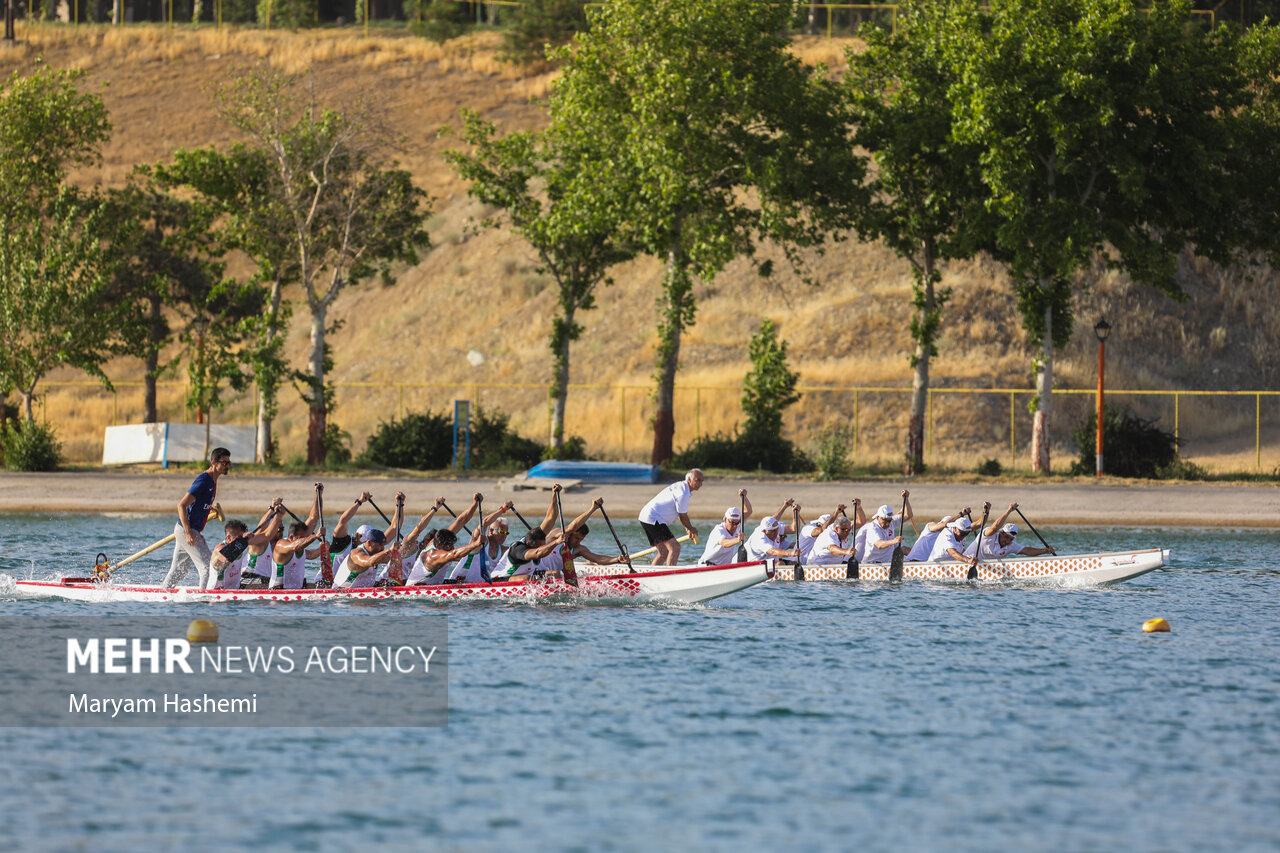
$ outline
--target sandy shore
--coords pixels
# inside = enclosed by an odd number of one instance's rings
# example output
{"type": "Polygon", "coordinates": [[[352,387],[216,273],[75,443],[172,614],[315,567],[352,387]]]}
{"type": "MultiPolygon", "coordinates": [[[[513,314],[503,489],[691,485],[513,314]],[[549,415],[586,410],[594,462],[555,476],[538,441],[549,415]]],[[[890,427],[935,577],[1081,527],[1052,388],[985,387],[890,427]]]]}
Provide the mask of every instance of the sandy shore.
{"type": "MultiPolygon", "coordinates": [[[[1060,482],[1006,484],[912,483],[912,504],[918,516],[934,519],[966,503],[977,509],[985,498],[999,511],[1015,500],[1034,524],[1086,524],[1166,526],[1280,527],[1280,487],[1260,485],[1181,484],[1177,485],[1060,482]]],[[[172,512],[194,476],[190,473],[67,472],[48,474],[0,473],[0,512],[172,512]]],[[[738,504],[737,489],[745,486],[758,515],[776,510],[786,496],[794,497],[811,515],[829,511],[836,504],[859,496],[866,507],[898,503],[902,485],[882,481],[825,483],[712,479],[694,496],[691,515],[704,519],[718,517],[725,507],[738,504]]],[[[347,507],[360,491],[368,487],[383,510],[391,513],[397,489],[405,492],[410,514],[424,511],[436,495],[443,495],[454,510],[460,510],[477,490],[484,494],[487,506],[510,498],[529,521],[544,512],[551,493],[538,491],[500,492],[495,479],[449,480],[326,477],[325,510],[330,519],[347,507]]],[[[293,476],[236,476],[234,472],[219,482],[219,501],[227,513],[242,516],[260,514],[276,494],[300,515],[310,506],[314,478],[293,476]]],[[[599,494],[613,517],[632,519],[659,486],[609,485],[577,488],[564,494],[565,514],[577,513],[599,494]]]]}

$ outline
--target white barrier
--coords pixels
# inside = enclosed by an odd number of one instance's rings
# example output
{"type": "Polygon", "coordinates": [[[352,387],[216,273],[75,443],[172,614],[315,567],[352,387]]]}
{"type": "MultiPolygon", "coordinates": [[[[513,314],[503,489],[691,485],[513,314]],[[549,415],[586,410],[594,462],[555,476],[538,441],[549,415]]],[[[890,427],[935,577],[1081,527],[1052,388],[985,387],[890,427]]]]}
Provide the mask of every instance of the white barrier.
{"type": "MultiPolygon", "coordinates": [[[[106,427],[103,448],[103,465],[115,465],[158,462],[165,468],[169,462],[203,461],[205,457],[205,425],[167,422],[106,427]]],[[[209,448],[225,447],[231,451],[233,462],[251,462],[255,459],[256,427],[225,424],[211,424],[209,428],[209,448]]]]}

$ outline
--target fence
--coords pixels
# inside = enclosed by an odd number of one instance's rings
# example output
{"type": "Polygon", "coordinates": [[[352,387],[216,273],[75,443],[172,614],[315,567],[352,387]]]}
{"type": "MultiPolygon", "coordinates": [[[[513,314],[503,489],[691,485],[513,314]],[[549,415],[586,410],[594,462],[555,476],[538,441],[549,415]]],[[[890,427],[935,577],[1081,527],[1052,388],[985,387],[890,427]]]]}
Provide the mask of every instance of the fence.
{"type": "MultiPolygon", "coordinates": [[[[1280,391],[1107,390],[1108,403],[1123,403],[1174,432],[1187,458],[1221,469],[1269,471],[1280,467],[1280,391]]],[[[380,422],[427,410],[446,411],[455,398],[470,399],[477,407],[505,412],[518,432],[541,441],[549,434],[551,388],[543,383],[337,383],[333,420],[350,433],[357,452],[380,422]]],[[[1008,456],[1009,467],[1016,470],[1030,444],[1032,418],[1026,407],[1035,394],[1034,389],[937,387],[928,392],[925,457],[930,464],[966,470],[985,458],[1008,456]]],[[[910,388],[866,386],[800,386],[801,401],[787,411],[785,435],[804,448],[818,430],[836,421],[851,426],[853,458],[860,464],[895,463],[903,457],[910,388]]],[[[651,447],[653,406],[651,385],[570,385],[565,433],[583,436],[593,457],[646,462],[651,447]]],[[[142,420],[142,382],[118,382],[112,393],[91,382],[46,382],[39,400],[40,417],[56,425],[70,461],[100,461],[103,427],[142,420]]],[[[731,431],[741,419],[739,386],[676,386],[676,448],[685,446],[698,436],[731,431]]],[[[1096,397],[1093,389],[1057,389],[1051,436],[1057,461],[1072,455],[1070,431],[1087,417],[1096,397]]],[[[305,444],[306,412],[297,395],[288,387],[281,389],[281,410],[274,427],[281,459],[300,454],[305,444]]],[[[160,420],[187,419],[185,383],[166,382],[157,385],[160,420]]],[[[219,422],[254,423],[253,393],[228,396],[228,406],[214,415],[219,422]]]]}

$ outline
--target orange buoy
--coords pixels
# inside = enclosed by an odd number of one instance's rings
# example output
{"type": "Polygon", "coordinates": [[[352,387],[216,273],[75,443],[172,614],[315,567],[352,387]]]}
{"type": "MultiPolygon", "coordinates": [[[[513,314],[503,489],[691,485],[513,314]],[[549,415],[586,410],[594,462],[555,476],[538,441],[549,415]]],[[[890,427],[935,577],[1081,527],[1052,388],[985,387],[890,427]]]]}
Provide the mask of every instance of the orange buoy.
{"type": "Polygon", "coordinates": [[[1162,618],[1153,618],[1143,623],[1142,629],[1144,633],[1163,632],[1170,632],[1171,628],[1166,620],[1162,618]]]}
{"type": "Polygon", "coordinates": [[[218,630],[216,624],[209,620],[197,619],[190,623],[187,630],[187,639],[192,643],[216,643],[218,639],[218,630]]]}

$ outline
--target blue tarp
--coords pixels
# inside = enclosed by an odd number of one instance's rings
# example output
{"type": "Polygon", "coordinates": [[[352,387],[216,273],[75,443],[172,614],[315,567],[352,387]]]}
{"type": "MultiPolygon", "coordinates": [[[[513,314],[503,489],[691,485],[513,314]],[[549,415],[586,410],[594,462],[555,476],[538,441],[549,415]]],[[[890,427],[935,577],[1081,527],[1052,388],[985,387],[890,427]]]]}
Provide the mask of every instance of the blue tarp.
{"type": "Polygon", "coordinates": [[[660,471],[659,466],[634,463],[618,463],[583,461],[566,461],[550,460],[538,464],[526,472],[527,476],[567,480],[572,479],[590,483],[657,483],[660,471]]]}

